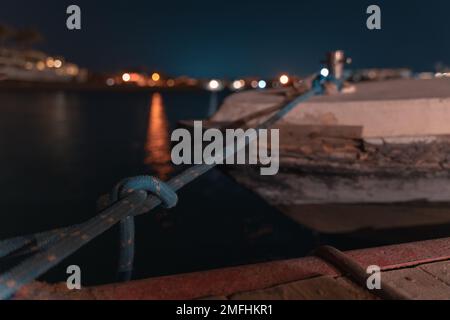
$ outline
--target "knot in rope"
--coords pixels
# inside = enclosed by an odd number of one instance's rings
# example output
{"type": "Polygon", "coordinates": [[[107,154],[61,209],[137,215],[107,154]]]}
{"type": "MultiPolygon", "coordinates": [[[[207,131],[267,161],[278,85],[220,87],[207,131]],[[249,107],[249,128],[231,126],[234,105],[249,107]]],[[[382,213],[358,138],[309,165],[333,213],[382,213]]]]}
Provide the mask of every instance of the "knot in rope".
{"type": "MultiPolygon", "coordinates": [[[[160,200],[163,207],[169,209],[175,207],[178,201],[178,197],[174,190],[167,184],[153,176],[138,176],[124,179],[115,186],[110,195],[110,199],[111,203],[116,202],[130,194],[138,190],[146,191],[160,200]]],[[[120,221],[120,241],[119,264],[118,269],[120,279],[126,281],[130,280],[132,276],[135,246],[135,231],[134,216],[129,216],[120,221]]]]}
{"type": "Polygon", "coordinates": [[[169,209],[175,207],[178,202],[178,197],[174,190],[170,186],[164,182],[155,177],[151,176],[137,176],[135,177],[127,178],[123,180],[116,185],[111,193],[110,198],[111,202],[115,202],[124,197],[128,194],[138,190],[142,190],[146,191],[155,196],[162,202],[162,207],[169,209]]]}

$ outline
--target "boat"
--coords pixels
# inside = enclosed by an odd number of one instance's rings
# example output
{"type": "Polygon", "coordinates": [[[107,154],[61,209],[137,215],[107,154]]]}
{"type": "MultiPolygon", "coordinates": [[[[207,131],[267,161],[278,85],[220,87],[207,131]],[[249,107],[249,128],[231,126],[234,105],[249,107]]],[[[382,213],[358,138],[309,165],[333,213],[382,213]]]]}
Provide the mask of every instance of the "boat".
{"type": "MultiPolygon", "coordinates": [[[[279,174],[272,176],[261,176],[259,166],[249,165],[226,165],[221,168],[240,184],[253,191],[267,202],[299,223],[321,233],[341,234],[363,230],[392,230],[407,228],[450,225],[450,98],[450,77],[427,79],[408,77],[392,78],[382,78],[377,81],[365,81],[346,84],[351,90],[340,92],[331,90],[298,105],[284,118],[272,127],[280,130],[280,145],[279,174]]],[[[303,92],[297,88],[287,87],[279,89],[243,91],[229,96],[215,114],[205,122],[205,126],[223,128],[237,124],[243,128],[254,128],[266,120],[280,105],[284,105],[303,92]]],[[[189,122],[185,121],[182,125],[189,128],[189,122]]]]}
{"type": "Polygon", "coordinates": [[[16,82],[31,82],[60,83],[81,82],[86,81],[87,71],[78,67],[77,65],[66,61],[61,57],[52,57],[43,52],[35,50],[22,50],[6,48],[0,48],[0,80],[4,80],[16,82]]]}

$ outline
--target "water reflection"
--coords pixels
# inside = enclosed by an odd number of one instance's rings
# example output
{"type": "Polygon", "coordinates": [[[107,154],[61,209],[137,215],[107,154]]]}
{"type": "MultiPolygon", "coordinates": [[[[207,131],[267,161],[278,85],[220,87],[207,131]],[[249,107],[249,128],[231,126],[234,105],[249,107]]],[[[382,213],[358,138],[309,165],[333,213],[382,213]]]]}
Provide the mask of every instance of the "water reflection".
{"type": "Polygon", "coordinates": [[[146,155],[144,161],[145,164],[151,166],[156,172],[159,178],[166,179],[173,170],[171,163],[169,133],[169,125],[165,111],[161,95],[158,93],[153,93],[149,113],[147,133],[147,138],[145,148],[146,155]]]}

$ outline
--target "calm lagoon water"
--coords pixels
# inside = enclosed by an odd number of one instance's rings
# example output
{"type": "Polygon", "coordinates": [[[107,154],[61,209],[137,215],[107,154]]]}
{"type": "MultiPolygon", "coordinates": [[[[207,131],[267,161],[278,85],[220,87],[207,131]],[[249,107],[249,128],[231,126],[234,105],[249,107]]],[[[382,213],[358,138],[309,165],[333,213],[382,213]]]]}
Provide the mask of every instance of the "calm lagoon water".
{"type": "MultiPolygon", "coordinates": [[[[208,92],[124,93],[112,92],[68,93],[55,91],[41,92],[4,92],[0,96],[0,239],[41,231],[85,221],[96,214],[96,202],[99,196],[108,193],[116,182],[125,177],[150,173],[167,179],[175,170],[170,163],[170,131],[180,119],[205,118],[208,114],[210,97],[208,92]]],[[[289,220],[249,191],[236,184],[216,168],[179,192],[180,201],[177,207],[169,211],[161,209],[137,218],[136,255],[135,278],[181,273],[279,259],[299,257],[309,254],[319,242],[337,245],[342,249],[362,247],[384,244],[383,239],[375,242],[353,241],[344,237],[321,237],[289,220]]],[[[116,227],[92,242],[43,277],[45,281],[64,281],[66,266],[73,264],[79,265],[83,273],[83,283],[89,285],[114,281],[118,254],[118,235],[116,227]]]]}

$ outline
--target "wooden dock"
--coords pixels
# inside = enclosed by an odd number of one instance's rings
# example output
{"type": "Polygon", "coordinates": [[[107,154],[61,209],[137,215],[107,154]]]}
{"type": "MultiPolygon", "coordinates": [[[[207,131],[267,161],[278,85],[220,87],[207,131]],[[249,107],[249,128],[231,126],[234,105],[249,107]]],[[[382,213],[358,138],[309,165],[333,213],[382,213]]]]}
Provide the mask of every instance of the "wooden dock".
{"type": "MultiPolygon", "coordinates": [[[[35,283],[23,289],[16,295],[16,299],[47,299],[118,300],[182,300],[195,299],[240,300],[256,299],[267,300],[350,300],[354,299],[363,300],[379,299],[377,292],[369,290],[365,287],[355,283],[349,275],[330,263],[316,256],[304,258],[229,268],[120,283],[88,288],[84,288],[80,291],[68,291],[65,284],[53,285],[35,283]]],[[[450,300],[450,238],[441,239],[345,252],[345,255],[364,269],[374,264],[381,268],[381,284],[392,288],[408,299],[427,299],[450,300]]]]}

